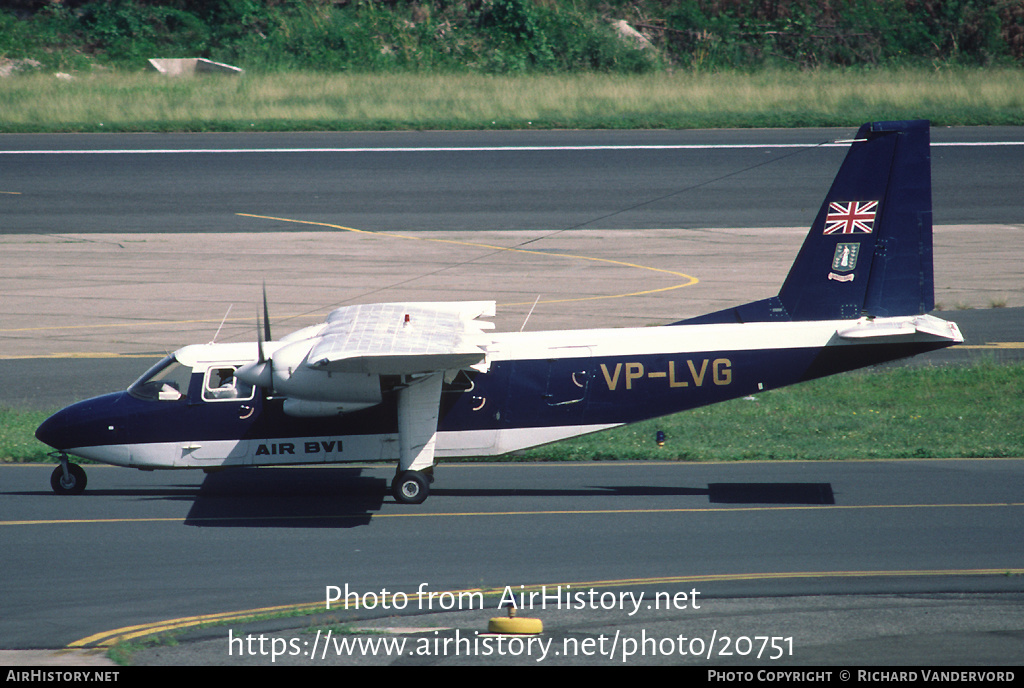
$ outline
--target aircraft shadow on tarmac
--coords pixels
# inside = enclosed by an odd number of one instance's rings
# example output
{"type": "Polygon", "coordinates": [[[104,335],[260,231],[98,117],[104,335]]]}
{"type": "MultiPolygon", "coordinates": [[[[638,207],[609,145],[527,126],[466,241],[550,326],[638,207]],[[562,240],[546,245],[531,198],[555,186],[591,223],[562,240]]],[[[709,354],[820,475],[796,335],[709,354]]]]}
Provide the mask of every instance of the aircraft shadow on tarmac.
{"type": "Polygon", "coordinates": [[[441,488],[432,490],[433,495],[484,497],[488,496],[579,496],[583,495],[604,496],[707,496],[710,503],[738,504],[780,504],[825,505],[835,503],[831,483],[709,483],[707,488],[664,486],[592,486],[583,488],[501,489],[461,489],[441,488]]]}
{"type": "MultiPolygon", "coordinates": [[[[389,493],[387,479],[362,475],[362,468],[293,468],[286,470],[228,471],[207,475],[198,491],[191,493],[195,500],[184,524],[203,527],[302,527],[345,528],[367,525],[375,512],[379,511],[389,493]]],[[[836,503],[830,483],[709,483],[707,488],[664,486],[596,486],[553,488],[442,488],[434,491],[434,496],[465,497],[693,496],[706,497],[711,504],[780,504],[825,505],[836,503]]]]}
{"type": "MultiPolygon", "coordinates": [[[[391,494],[387,479],[363,475],[363,468],[310,468],[292,467],[284,470],[228,470],[207,475],[199,486],[181,484],[160,486],[105,489],[90,488],[80,499],[92,497],[130,497],[141,500],[193,501],[184,525],[203,527],[225,527],[348,528],[367,524],[391,494]]],[[[431,491],[436,496],[459,497],[642,497],[647,496],[706,497],[709,504],[730,504],[827,505],[836,504],[831,483],[709,483],[706,488],[658,485],[595,485],[575,487],[535,488],[501,487],[441,488],[431,491]]],[[[51,495],[49,491],[4,492],[0,494],[51,495]]]]}
{"type": "Polygon", "coordinates": [[[285,470],[231,470],[207,475],[195,496],[195,501],[185,520],[186,525],[208,527],[304,527],[345,528],[368,524],[374,512],[379,510],[389,489],[388,482],[382,478],[362,476],[362,468],[292,468],[285,470]]]}
{"type": "Polygon", "coordinates": [[[736,504],[740,503],[773,504],[829,505],[835,504],[834,494],[830,483],[709,483],[709,502],[716,503],[736,504]]]}

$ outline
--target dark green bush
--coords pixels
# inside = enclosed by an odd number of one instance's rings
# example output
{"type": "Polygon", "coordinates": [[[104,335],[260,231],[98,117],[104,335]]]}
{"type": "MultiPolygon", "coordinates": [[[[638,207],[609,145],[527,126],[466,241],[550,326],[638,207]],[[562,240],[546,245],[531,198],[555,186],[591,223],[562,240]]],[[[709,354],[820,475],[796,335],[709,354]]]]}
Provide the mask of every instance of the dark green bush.
{"type": "Polygon", "coordinates": [[[981,64],[1023,58],[1024,8],[1019,0],[832,0],[778,0],[769,3],[750,0],[700,0],[691,3],[677,2],[666,7],[664,38],[678,62],[694,64],[735,67],[758,66],[765,63],[782,62],[805,66],[832,65],[842,66],[937,61],[961,64],[981,64]]]}

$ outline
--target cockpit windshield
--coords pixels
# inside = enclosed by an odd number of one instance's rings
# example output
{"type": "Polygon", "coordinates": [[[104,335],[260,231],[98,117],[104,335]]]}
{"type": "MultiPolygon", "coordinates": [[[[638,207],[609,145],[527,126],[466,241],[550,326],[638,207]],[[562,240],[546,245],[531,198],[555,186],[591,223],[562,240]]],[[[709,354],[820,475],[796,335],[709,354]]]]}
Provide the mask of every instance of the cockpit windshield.
{"type": "Polygon", "coordinates": [[[192,371],[190,367],[183,365],[172,355],[167,357],[148,371],[128,388],[128,392],[134,397],[145,400],[162,401],[176,401],[184,398],[188,391],[192,371]]]}

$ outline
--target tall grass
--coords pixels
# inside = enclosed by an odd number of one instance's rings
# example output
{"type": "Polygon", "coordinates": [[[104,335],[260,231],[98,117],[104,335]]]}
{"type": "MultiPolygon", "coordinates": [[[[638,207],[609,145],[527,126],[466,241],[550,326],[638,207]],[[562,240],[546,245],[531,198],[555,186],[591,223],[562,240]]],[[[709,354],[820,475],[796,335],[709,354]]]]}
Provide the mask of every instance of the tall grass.
{"type": "Polygon", "coordinates": [[[36,73],[0,80],[0,132],[112,131],[194,131],[539,128],[669,128],[805,126],[853,126],[872,119],[928,118],[938,125],[1024,124],[1024,70],[952,68],[947,69],[833,70],[767,70],[750,73],[664,72],[628,76],[596,73],[504,76],[477,74],[332,74],[312,73],[248,75],[239,78],[218,76],[171,79],[147,73],[102,73],[66,80],[36,73]]]}
{"type": "Polygon", "coordinates": [[[0,407],[0,462],[15,462],[19,463],[47,461],[49,452],[53,450],[37,440],[34,435],[35,429],[48,417],[49,413],[38,411],[18,410],[0,407]]]}

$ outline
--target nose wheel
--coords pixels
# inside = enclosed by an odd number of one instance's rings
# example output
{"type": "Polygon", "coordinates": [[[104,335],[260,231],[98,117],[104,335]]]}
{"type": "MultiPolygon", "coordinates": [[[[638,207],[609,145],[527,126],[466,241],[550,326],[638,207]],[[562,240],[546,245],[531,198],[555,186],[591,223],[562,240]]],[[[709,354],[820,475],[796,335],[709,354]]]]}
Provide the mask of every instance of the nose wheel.
{"type": "Polygon", "coordinates": [[[398,502],[408,504],[421,504],[429,494],[430,476],[420,471],[404,471],[394,478],[391,486],[393,495],[398,502]]]}
{"type": "Polygon", "coordinates": [[[50,480],[51,487],[56,494],[63,495],[73,495],[80,494],[84,491],[87,482],[86,473],[79,465],[69,462],[67,456],[63,454],[60,456],[61,464],[52,472],[50,480]]]}

